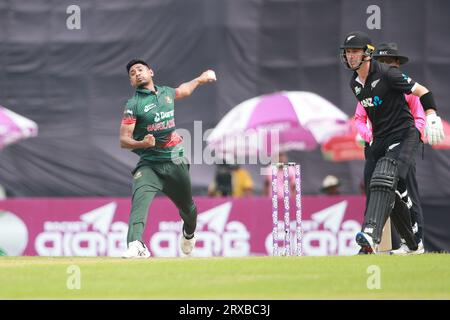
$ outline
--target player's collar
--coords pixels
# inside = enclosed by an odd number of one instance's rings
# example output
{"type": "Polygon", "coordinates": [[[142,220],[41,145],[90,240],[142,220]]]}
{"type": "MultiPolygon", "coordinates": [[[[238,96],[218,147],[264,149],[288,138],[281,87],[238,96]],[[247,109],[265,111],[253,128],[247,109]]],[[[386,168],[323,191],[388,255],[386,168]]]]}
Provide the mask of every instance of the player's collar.
{"type": "Polygon", "coordinates": [[[137,88],[136,91],[137,92],[148,94],[155,94],[155,95],[159,93],[160,91],[160,87],[156,85],[154,85],[155,91],[155,92],[145,88],[137,88]]]}
{"type": "MultiPolygon", "coordinates": [[[[368,63],[370,63],[370,65],[368,73],[366,79],[366,83],[368,78],[374,73],[377,71],[378,64],[375,60],[371,59],[368,63]]],[[[362,85],[363,87],[364,85],[364,83],[362,83],[356,70],[355,69],[353,76],[353,80],[362,85]]]]}

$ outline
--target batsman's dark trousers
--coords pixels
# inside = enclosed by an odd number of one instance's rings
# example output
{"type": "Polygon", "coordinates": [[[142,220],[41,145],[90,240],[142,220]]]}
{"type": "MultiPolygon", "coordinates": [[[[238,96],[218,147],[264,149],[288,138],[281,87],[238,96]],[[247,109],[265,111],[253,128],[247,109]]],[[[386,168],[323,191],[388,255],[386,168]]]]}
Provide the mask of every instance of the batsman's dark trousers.
{"type": "MultiPolygon", "coordinates": [[[[423,214],[416,176],[415,160],[418,147],[420,144],[420,132],[415,128],[411,128],[403,130],[384,139],[375,140],[371,146],[366,145],[365,150],[365,156],[366,160],[364,170],[364,179],[366,194],[366,208],[368,202],[370,190],[369,186],[371,178],[377,162],[381,157],[386,156],[398,160],[399,166],[399,178],[398,189],[402,194],[406,188],[409,197],[412,201],[411,216],[411,220],[413,225],[417,222],[418,230],[415,234],[418,241],[423,240],[423,214]],[[401,143],[390,150],[388,147],[397,143],[401,143]]],[[[395,232],[393,235],[393,248],[398,247],[399,243],[399,237],[395,232]]]]}
{"type": "Polygon", "coordinates": [[[168,196],[177,207],[180,215],[184,223],[184,230],[187,235],[193,234],[196,228],[197,214],[197,210],[192,197],[192,192],[189,171],[189,164],[186,158],[181,158],[176,160],[164,162],[149,162],[141,161],[133,172],[132,206],[129,221],[129,227],[127,237],[127,243],[137,240],[142,240],[142,236],[145,228],[150,205],[156,194],[161,192],[168,196]]]}

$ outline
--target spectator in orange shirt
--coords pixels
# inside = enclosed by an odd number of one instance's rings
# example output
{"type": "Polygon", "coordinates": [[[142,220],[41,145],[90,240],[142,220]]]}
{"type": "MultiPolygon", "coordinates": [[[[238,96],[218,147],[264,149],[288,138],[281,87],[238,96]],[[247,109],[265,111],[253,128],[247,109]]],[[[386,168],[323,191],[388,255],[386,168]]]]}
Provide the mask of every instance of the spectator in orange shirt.
{"type": "Polygon", "coordinates": [[[239,165],[232,165],[232,185],[233,189],[232,193],[233,197],[238,198],[247,197],[253,195],[254,183],[250,173],[239,165]]]}
{"type": "Polygon", "coordinates": [[[219,165],[216,172],[215,179],[208,187],[208,196],[231,196],[237,198],[247,197],[253,194],[254,185],[253,180],[250,174],[247,170],[243,168],[239,165],[223,164],[225,165],[219,165]]]}

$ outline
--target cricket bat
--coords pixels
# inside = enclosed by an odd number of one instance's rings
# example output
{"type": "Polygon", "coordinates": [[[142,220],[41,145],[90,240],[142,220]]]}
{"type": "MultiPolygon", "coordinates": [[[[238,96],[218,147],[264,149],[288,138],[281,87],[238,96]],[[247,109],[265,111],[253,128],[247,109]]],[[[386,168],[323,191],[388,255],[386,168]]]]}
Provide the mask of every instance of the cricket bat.
{"type": "Polygon", "coordinates": [[[382,234],[381,241],[379,245],[379,251],[382,252],[393,250],[392,249],[391,229],[391,225],[390,218],[388,218],[383,228],[382,234]]]}

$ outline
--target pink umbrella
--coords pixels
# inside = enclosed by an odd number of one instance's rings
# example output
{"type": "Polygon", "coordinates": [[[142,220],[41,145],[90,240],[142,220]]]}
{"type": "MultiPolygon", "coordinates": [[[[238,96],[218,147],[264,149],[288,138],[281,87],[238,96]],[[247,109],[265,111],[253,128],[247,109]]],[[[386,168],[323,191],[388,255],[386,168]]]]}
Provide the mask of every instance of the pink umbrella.
{"type": "Polygon", "coordinates": [[[20,115],[0,105],[0,149],[1,149],[10,144],[12,144],[24,139],[37,136],[38,131],[38,127],[35,122],[20,115]]]}
{"type": "Polygon", "coordinates": [[[332,136],[343,133],[347,130],[347,116],[340,109],[324,98],[314,93],[299,91],[285,91],[259,96],[242,102],[225,115],[207,138],[210,148],[226,153],[235,153],[244,152],[248,154],[255,153],[265,146],[267,151],[271,152],[271,146],[276,147],[281,151],[294,150],[312,150],[332,136]]]}

